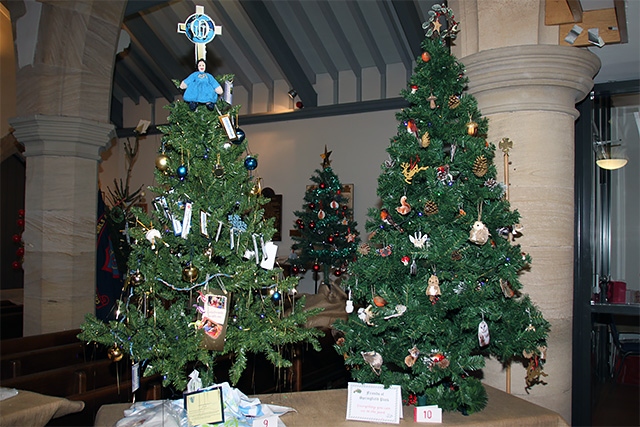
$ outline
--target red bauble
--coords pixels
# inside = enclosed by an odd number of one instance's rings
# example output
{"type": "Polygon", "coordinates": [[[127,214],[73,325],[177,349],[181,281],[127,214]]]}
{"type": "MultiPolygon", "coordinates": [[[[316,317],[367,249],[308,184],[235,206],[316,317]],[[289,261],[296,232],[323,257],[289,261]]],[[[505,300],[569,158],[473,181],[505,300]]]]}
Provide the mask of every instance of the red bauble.
{"type": "Polygon", "coordinates": [[[18,211],[18,215],[20,218],[24,218],[25,214],[25,210],[23,209],[19,209],[18,211]]]}
{"type": "Polygon", "coordinates": [[[23,247],[21,247],[16,250],[16,256],[20,258],[22,258],[24,255],[25,251],[23,247]]]}
{"type": "Polygon", "coordinates": [[[331,235],[332,236],[328,236],[328,242],[332,243],[334,241],[334,237],[331,235]]]}
{"type": "Polygon", "coordinates": [[[323,182],[324,183],[320,183],[319,186],[321,189],[325,189],[326,188],[326,184],[323,182]]]}
{"type": "Polygon", "coordinates": [[[291,268],[293,274],[298,274],[300,270],[298,266],[293,266],[292,269],[291,268]]]}
{"type": "Polygon", "coordinates": [[[334,275],[336,276],[340,276],[342,273],[342,271],[340,270],[335,270],[334,275]]]}
{"type": "Polygon", "coordinates": [[[304,108],[304,106],[302,102],[301,101],[297,101],[299,102],[295,102],[297,103],[295,104],[298,109],[300,109],[304,108]]]}
{"type": "Polygon", "coordinates": [[[336,192],[337,195],[341,195],[341,189],[338,189],[336,192]]]}
{"type": "Polygon", "coordinates": [[[20,243],[22,239],[21,236],[22,235],[14,234],[12,237],[13,242],[16,243],[20,243]]]}
{"type": "Polygon", "coordinates": [[[430,54],[426,51],[422,53],[421,57],[424,62],[429,62],[431,58],[430,54]]]}
{"type": "Polygon", "coordinates": [[[311,229],[315,228],[315,222],[311,221],[309,224],[309,226],[311,229]]]}
{"type": "Polygon", "coordinates": [[[315,203],[309,203],[308,207],[312,210],[315,209],[316,205],[315,207],[315,203]]]}
{"type": "Polygon", "coordinates": [[[320,268],[319,264],[314,264],[312,268],[313,268],[313,271],[317,271],[316,272],[320,270],[320,268]]]}
{"type": "Polygon", "coordinates": [[[19,226],[17,227],[24,228],[25,222],[26,221],[22,218],[20,218],[16,220],[16,224],[19,226]]]}
{"type": "Polygon", "coordinates": [[[12,263],[12,267],[14,270],[18,270],[21,269],[21,263],[17,261],[13,261],[12,263]]]}

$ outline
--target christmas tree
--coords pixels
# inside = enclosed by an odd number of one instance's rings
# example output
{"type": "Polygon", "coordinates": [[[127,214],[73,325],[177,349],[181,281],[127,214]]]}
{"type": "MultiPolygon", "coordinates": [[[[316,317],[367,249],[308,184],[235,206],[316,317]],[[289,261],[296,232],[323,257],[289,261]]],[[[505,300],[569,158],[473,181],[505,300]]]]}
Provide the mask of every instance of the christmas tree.
{"type": "MultiPolygon", "coordinates": [[[[304,328],[307,318],[318,311],[304,310],[302,299],[294,300],[297,277],[284,278],[281,269],[274,265],[277,248],[270,240],[275,231],[272,220],[264,220],[262,206],[269,200],[261,195],[257,179],[252,174],[257,167],[258,157],[249,153],[246,135],[237,125],[238,107],[213,94],[210,100],[188,100],[185,92],[185,101],[176,101],[168,106],[168,125],[162,127],[162,148],[156,159],[155,185],[149,189],[156,195],[151,213],[132,209],[137,224],[126,231],[131,244],[126,287],[117,306],[115,320],[105,323],[88,315],[79,338],[109,346],[109,356],[129,355],[132,362],[139,362],[144,375],[162,374],[165,383],[183,391],[191,373],[196,369],[204,387],[215,383],[213,367],[218,356],[230,355],[233,363],[228,374],[233,385],[240,379],[250,354],[263,354],[275,367],[288,367],[292,363],[284,357],[283,349],[291,343],[310,342],[318,351],[317,330],[304,328]]],[[[233,75],[224,75],[215,79],[230,90],[233,75]]]]}
{"type": "Polygon", "coordinates": [[[349,262],[354,261],[360,238],[356,229],[357,224],[353,219],[352,209],[347,204],[348,200],[343,193],[343,186],[338,177],[332,169],[330,157],[331,153],[326,147],[322,156],[322,169],[317,169],[311,179],[315,184],[308,187],[304,197],[304,210],[294,212],[297,218],[295,225],[300,235],[293,236],[293,240],[297,242],[299,253],[298,257],[290,260],[292,267],[292,272],[296,274],[304,270],[310,264],[314,272],[322,271],[324,283],[330,286],[330,273],[340,277],[347,269],[349,262]]]}
{"type": "Polygon", "coordinates": [[[358,260],[350,266],[348,285],[359,308],[346,322],[338,321],[334,326],[342,333],[335,346],[356,381],[401,385],[404,398],[413,403],[415,398],[449,411],[477,412],[486,406],[486,393],[477,375],[490,355],[506,365],[515,359],[529,360],[527,387],[540,381],[549,325],[527,295],[522,293],[519,276],[532,260],[512,239],[519,231],[519,215],[505,198],[505,186],[497,182],[493,161],[495,146],[485,140],[489,122],[481,116],[475,98],[465,92],[464,66],[449,53],[447,42],[455,37],[458,26],[449,7],[435,5],[423,27],[427,33],[413,75],[402,95],[411,105],[396,114],[399,123],[397,132],[387,149],[389,158],[382,166],[377,192],[382,209],[369,209],[366,227],[371,239],[360,246],[358,260]]]}

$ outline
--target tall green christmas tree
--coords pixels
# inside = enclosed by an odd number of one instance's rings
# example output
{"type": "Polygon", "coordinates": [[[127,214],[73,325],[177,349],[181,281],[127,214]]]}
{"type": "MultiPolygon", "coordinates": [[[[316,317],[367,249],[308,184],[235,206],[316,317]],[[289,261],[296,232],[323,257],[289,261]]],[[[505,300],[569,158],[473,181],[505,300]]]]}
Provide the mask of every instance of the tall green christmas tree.
{"type": "Polygon", "coordinates": [[[495,146],[485,140],[489,122],[482,117],[474,97],[465,93],[464,66],[448,51],[447,42],[455,37],[458,26],[449,7],[435,5],[423,27],[426,31],[423,49],[407,88],[401,94],[411,105],[397,113],[398,129],[387,150],[389,156],[378,179],[378,193],[383,208],[369,210],[366,228],[371,233],[369,242],[360,246],[358,261],[351,265],[348,285],[359,308],[346,322],[338,321],[335,327],[344,334],[335,345],[356,381],[401,385],[404,398],[412,402],[414,397],[425,398],[425,404],[435,404],[448,411],[477,412],[486,406],[486,393],[478,377],[487,357],[492,356],[506,364],[515,359],[530,360],[527,387],[540,381],[549,325],[527,295],[521,293],[520,274],[532,261],[512,239],[518,229],[519,215],[505,198],[505,187],[496,181],[496,169],[493,163],[495,146]]]}
{"type": "Polygon", "coordinates": [[[309,186],[304,196],[304,210],[294,212],[297,218],[295,226],[300,234],[292,237],[297,244],[299,253],[297,258],[290,259],[292,266],[292,271],[297,274],[309,266],[316,272],[323,271],[323,283],[330,284],[330,274],[340,276],[347,271],[348,264],[354,260],[360,239],[356,228],[357,224],[353,219],[352,209],[347,204],[348,200],[343,193],[343,185],[331,167],[330,152],[326,147],[322,156],[322,169],[317,169],[311,179],[314,185],[309,186]]]}
{"type": "MultiPolygon", "coordinates": [[[[292,294],[299,280],[294,277],[284,278],[280,268],[274,266],[277,247],[270,240],[275,231],[272,220],[264,220],[262,205],[268,201],[260,193],[252,172],[257,166],[257,156],[250,154],[244,132],[235,126],[239,107],[214,96],[215,102],[175,102],[169,105],[168,125],[162,127],[162,148],[156,160],[155,186],[150,189],[158,195],[149,214],[139,210],[135,211],[137,226],[127,230],[132,243],[124,294],[119,302],[115,320],[105,324],[90,314],[82,326],[81,339],[110,346],[110,354],[126,353],[144,369],[144,375],[159,373],[178,390],[184,390],[191,372],[196,369],[204,387],[215,383],[213,369],[217,356],[230,355],[233,363],[229,373],[232,384],[237,384],[250,354],[262,354],[277,367],[288,367],[292,363],[283,356],[283,348],[291,343],[310,342],[318,349],[317,331],[303,328],[307,318],[316,313],[304,310],[302,299],[294,302],[292,294]],[[288,306],[285,316],[285,301],[294,306],[288,306]]],[[[220,84],[229,86],[233,76],[227,75],[216,78],[220,84]]]]}

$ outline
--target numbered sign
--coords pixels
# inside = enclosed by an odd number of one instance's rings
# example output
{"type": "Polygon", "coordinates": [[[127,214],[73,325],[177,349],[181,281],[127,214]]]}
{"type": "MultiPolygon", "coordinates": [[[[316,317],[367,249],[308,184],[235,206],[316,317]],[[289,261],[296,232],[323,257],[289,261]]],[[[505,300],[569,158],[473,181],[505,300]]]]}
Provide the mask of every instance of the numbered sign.
{"type": "Polygon", "coordinates": [[[419,423],[442,423],[442,409],[435,405],[429,406],[422,406],[414,408],[414,422],[419,423]]]}
{"type": "Polygon", "coordinates": [[[270,415],[272,416],[259,417],[255,418],[252,423],[252,427],[277,427],[278,425],[278,419],[279,419],[277,415],[270,415]]]}

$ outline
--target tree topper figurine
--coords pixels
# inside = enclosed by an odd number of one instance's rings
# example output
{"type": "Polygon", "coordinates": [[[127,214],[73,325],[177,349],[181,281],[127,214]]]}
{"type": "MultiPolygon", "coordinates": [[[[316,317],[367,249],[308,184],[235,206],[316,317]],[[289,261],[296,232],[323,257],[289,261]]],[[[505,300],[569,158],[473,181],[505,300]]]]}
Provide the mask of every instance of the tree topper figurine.
{"type": "Polygon", "coordinates": [[[214,77],[205,71],[207,63],[204,59],[197,60],[197,69],[199,70],[192,73],[180,83],[180,88],[185,90],[183,97],[184,101],[188,103],[191,111],[195,111],[199,104],[205,104],[208,110],[213,111],[219,95],[223,95],[223,89],[214,77]]]}

